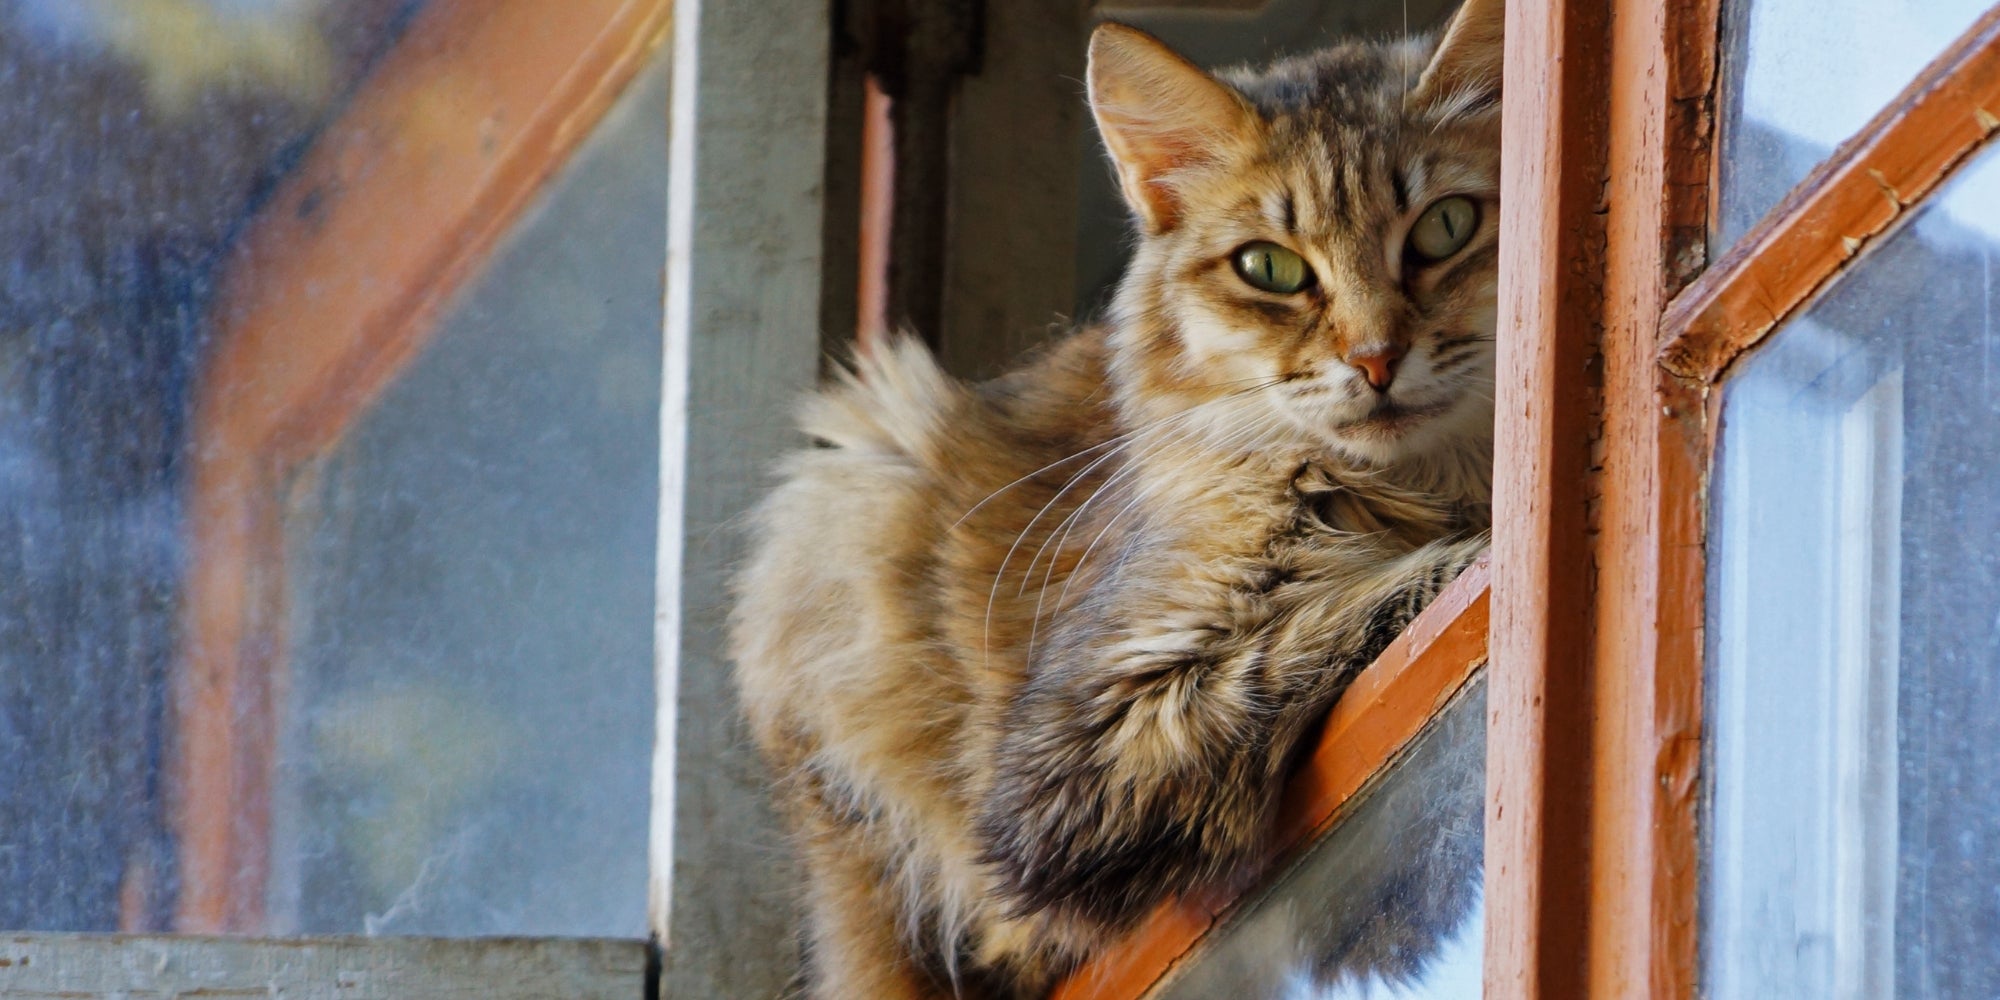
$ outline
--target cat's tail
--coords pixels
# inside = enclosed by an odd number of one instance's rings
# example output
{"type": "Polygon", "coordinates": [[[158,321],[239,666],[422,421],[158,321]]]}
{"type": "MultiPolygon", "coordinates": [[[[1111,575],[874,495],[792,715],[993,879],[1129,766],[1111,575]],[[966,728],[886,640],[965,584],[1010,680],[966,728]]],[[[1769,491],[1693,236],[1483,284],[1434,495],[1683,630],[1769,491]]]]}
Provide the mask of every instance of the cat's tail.
{"type": "Polygon", "coordinates": [[[850,367],[842,367],[836,385],[807,398],[800,410],[800,427],[813,438],[830,446],[878,455],[893,454],[921,460],[935,454],[939,437],[945,430],[950,416],[964,397],[963,387],[941,369],[927,347],[912,336],[896,334],[857,354],[850,367]]]}

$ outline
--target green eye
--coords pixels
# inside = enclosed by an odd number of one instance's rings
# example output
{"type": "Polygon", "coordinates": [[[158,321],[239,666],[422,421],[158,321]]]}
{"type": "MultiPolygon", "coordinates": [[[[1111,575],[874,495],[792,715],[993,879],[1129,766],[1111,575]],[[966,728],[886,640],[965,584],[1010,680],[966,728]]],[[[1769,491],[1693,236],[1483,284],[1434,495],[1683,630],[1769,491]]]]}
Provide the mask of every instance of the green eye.
{"type": "Polygon", "coordinates": [[[1271,293],[1288,294],[1300,291],[1313,283],[1314,276],[1304,260],[1295,252],[1270,242],[1257,242],[1246,245],[1234,254],[1235,269],[1241,278],[1254,287],[1271,293]]]}
{"type": "Polygon", "coordinates": [[[1468,197],[1454,196],[1442,199],[1428,207],[1418,219],[1409,234],[1407,246],[1421,261],[1434,262],[1444,260],[1464,248],[1478,227],[1479,213],[1477,205],[1468,197]]]}

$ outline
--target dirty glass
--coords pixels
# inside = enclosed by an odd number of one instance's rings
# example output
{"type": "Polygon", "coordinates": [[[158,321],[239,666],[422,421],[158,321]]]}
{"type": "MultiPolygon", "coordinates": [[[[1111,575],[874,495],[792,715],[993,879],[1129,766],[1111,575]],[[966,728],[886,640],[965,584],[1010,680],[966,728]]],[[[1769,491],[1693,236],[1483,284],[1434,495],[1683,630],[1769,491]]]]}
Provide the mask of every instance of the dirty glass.
{"type": "Polygon", "coordinates": [[[1725,385],[1711,532],[1709,739],[1712,803],[1703,909],[1706,992],[1709,996],[1970,998],[2000,996],[2000,787],[2000,511],[2000,341],[1995,290],[2000,262],[2000,156],[1988,152],[1846,273],[1822,298],[1743,361],[1725,385]]]}
{"type": "Polygon", "coordinates": [[[1462,1000],[1482,994],[1485,683],[1481,677],[1430,723],[1409,751],[1320,843],[1241,909],[1157,995],[1164,1000],[1308,1000],[1364,1000],[1462,1000]]]}
{"type": "Polygon", "coordinates": [[[652,647],[667,106],[665,67],[655,67],[610,116],[446,319],[425,352],[343,440],[304,472],[291,497],[289,701],[282,718],[271,896],[273,931],[644,937],[647,826],[653,726],[652,647]]]}
{"type": "Polygon", "coordinates": [[[175,650],[185,464],[181,451],[191,386],[200,365],[216,258],[255,205],[400,28],[413,5],[400,0],[240,3],[170,0],[140,4],[102,0],[8,0],[0,3],[0,333],[0,759],[9,763],[0,803],[0,928],[83,930],[157,927],[167,909],[143,884],[168,880],[172,854],[164,814],[165,687],[175,650]]]}
{"type": "Polygon", "coordinates": [[[270,732],[233,745],[268,748],[267,759],[226,763],[273,775],[268,795],[235,795],[223,824],[259,864],[198,886],[176,805],[192,782],[230,782],[230,773],[188,765],[194,722],[176,711],[176,682],[189,676],[190,573],[204,560],[190,527],[194,399],[214,374],[216,289],[228,278],[231,251],[327,124],[339,117],[427,9],[422,0],[0,0],[0,405],[0,761],[0,930],[643,935],[646,770],[652,747],[651,651],[665,127],[662,71],[630,91],[432,325],[426,344],[346,428],[271,487],[283,517],[257,544],[255,594],[277,594],[278,643],[246,651],[273,710],[220,723],[270,732]],[[184,902],[197,890],[228,894],[238,919],[190,923],[184,902]]]}
{"type": "Polygon", "coordinates": [[[1724,118],[1721,131],[1721,192],[1715,244],[1719,249],[1735,241],[1840,144],[1866,124],[1991,6],[1981,0],[1727,0],[1724,23],[1724,118]]]}

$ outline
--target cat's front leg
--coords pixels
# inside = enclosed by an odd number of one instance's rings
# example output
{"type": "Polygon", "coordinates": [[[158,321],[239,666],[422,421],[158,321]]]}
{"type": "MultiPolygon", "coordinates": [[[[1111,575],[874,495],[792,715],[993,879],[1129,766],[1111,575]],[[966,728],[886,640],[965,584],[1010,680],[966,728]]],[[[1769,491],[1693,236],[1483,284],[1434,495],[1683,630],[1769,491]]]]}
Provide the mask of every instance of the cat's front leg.
{"type": "Polygon", "coordinates": [[[1003,721],[992,786],[978,820],[987,858],[1020,912],[1053,911],[1119,930],[1162,901],[1240,872],[1260,856],[1288,757],[1298,741],[1344,687],[1484,546],[1484,537],[1429,545],[1404,556],[1357,568],[1351,561],[1324,575],[1271,580],[1211,593],[1205,607],[1165,610],[1060,646],[1018,693],[1003,721]]]}

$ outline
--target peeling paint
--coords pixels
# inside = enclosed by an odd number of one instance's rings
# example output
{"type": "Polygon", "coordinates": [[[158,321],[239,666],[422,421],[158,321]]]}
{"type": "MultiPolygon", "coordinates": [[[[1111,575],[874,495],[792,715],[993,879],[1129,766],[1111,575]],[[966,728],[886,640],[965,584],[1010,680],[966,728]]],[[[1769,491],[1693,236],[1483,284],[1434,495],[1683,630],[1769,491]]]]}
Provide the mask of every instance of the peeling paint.
{"type": "Polygon", "coordinates": [[[1894,186],[1890,184],[1882,170],[1875,168],[1870,168],[1866,172],[1887,197],[1894,207],[1895,211],[1900,212],[1908,203],[1900,194],[1894,186]]]}

